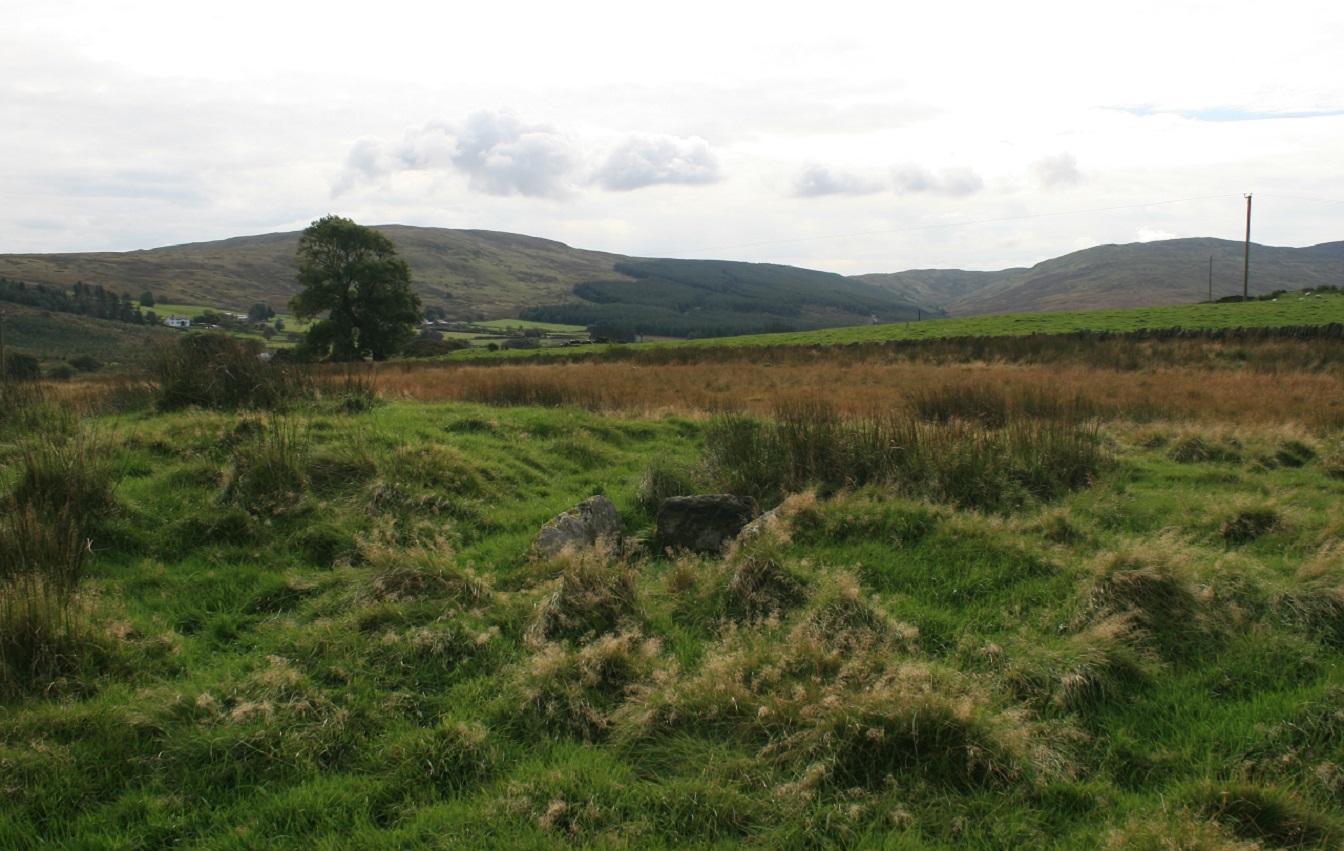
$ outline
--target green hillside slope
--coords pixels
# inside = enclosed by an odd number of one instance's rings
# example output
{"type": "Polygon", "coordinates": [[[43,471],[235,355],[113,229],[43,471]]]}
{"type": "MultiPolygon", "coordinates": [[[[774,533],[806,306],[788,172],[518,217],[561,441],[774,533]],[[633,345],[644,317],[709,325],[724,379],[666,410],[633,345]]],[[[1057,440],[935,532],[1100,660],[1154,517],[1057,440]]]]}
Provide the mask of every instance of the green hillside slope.
{"type": "MultiPolygon", "coordinates": [[[[953,316],[1183,304],[1208,300],[1211,288],[1213,300],[1243,293],[1244,243],[1207,237],[1132,244],[1099,246],[1048,260],[1012,276],[989,281],[977,290],[943,288],[946,301],[940,304],[953,316]],[[1212,282],[1210,286],[1210,257],[1212,261],[1212,282]]],[[[1299,290],[1344,284],[1344,241],[1302,248],[1250,245],[1249,291],[1252,296],[1279,290],[1299,290]]]]}
{"type": "MultiPolygon", "coordinates": [[[[908,304],[927,317],[1093,309],[1195,303],[1209,298],[1211,257],[1213,298],[1241,293],[1244,245],[1238,241],[1201,238],[1094,247],[1023,268],[994,271],[931,269],[857,276],[842,285],[840,275],[758,263],[784,291],[799,282],[818,287],[817,300],[802,309],[800,327],[855,324],[873,314],[890,321],[884,311],[908,304]],[[892,297],[868,310],[825,304],[851,284],[881,288],[892,297]]],[[[602,304],[629,301],[646,305],[661,301],[705,311],[700,295],[679,290],[698,276],[695,263],[722,265],[724,261],[662,260],[635,276],[615,270],[645,260],[573,248],[556,241],[509,233],[386,225],[376,228],[393,239],[412,267],[414,283],[426,307],[442,308],[449,319],[517,318],[524,309],[547,305],[598,303],[574,293],[577,285],[603,281],[602,304]],[[639,278],[646,283],[627,292],[625,287],[639,278]]],[[[251,236],[140,251],[73,254],[0,254],[0,277],[67,287],[79,280],[136,297],[150,289],[160,301],[242,311],[258,300],[281,308],[296,291],[293,262],[298,232],[251,236]]],[[[1251,245],[1250,294],[1344,285],[1344,241],[1303,248],[1251,245]]],[[[586,311],[584,325],[611,319],[614,307],[586,311]]],[[[759,289],[767,314],[779,307],[776,292],[759,289]]]]}
{"type": "MultiPolygon", "coordinates": [[[[0,276],[28,282],[69,286],[78,281],[97,283],[117,292],[137,294],[149,289],[162,301],[241,310],[258,301],[283,306],[296,291],[293,262],[299,233],[278,233],[120,253],[0,255],[0,276]]],[[[400,253],[412,265],[414,282],[426,306],[442,306],[451,318],[469,319],[514,317],[523,305],[565,300],[576,282],[601,277],[618,277],[611,268],[622,256],[574,249],[555,241],[504,233],[390,225],[376,227],[396,243],[400,253]]]]}
{"type": "Polygon", "coordinates": [[[855,280],[881,287],[917,306],[928,316],[945,315],[949,305],[971,298],[991,287],[1013,280],[1029,270],[1023,268],[1013,268],[1005,270],[985,272],[954,269],[927,269],[890,273],[878,273],[855,276],[855,280]]]}
{"type": "Polygon", "coordinates": [[[105,363],[137,362],[148,356],[155,340],[172,340],[179,333],[166,327],[140,326],[70,314],[48,312],[9,303],[0,305],[4,312],[4,341],[6,350],[26,353],[45,361],[65,360],[82,355],[92,356],[105,363]]]}
{"type": "Polygon", "coordinates": [[[611,329],[612,334],[632,338],[636,334],[683,337],[710,337],[911,320],[916,317],[916,308],[884,289],[835,274],[778,265],[705,260],[664,260],[618,263],[614,270],[634,280],[601,280],[585,282],[573,288],[578,303],[544,305],[526,310],[522,318],[611,329]]]}

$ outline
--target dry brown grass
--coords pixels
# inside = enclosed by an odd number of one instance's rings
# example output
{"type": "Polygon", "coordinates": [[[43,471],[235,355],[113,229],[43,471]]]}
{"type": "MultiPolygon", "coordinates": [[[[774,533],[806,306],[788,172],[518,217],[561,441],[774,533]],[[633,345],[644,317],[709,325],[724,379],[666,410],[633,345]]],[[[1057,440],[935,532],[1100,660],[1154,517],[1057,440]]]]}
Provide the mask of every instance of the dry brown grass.
{"type": "MultiPolygon", "coordinates": [[[[1268,340],[1234,344],[1207,340],[1166,340],[1043,350],[1036,356],[974,351],[965,344],[910,351],[872,346],[619,350],[601,359],[458,363],[416,360],[314,368],[318,383],[348,385],[395,400],[561,405],[624,413],[697,415],[728,410],[762,414],[799,400],[832,406],[840,413],[907,411],[921,388],[998,387],[1014,399],[1063,398],[1105,418],[1223,422],[1233,424],[1300,424],[1312,429],[1344,425],[1344,390],[1339,367],[1315,351],[1321,341],[1268,340]]],[[[43,382],[53,400],[79,411],[115,409],[135,383],[123,375],[99,374],[64,382],[43,382]]]]}
{"type": "Polygon", "coordinates": [[[817,354],[807,363],[756,362],[738,359],[653,365],[636,362],[576,362],[489,365],[413,364],[381,370],[378,386],[387,398],[421,401],[477,401],[496,404],[515,395],[523,403],[566,404],[597,410],[650,414],[668,413],[687,414],[733,410],[765,414],[790,401],[829,405],[843,413],[877,410],[900,413],[909,409],[911,392],[923,387],[998,386],[1010,397],[1063,396],[1077,400],[1102,417],[1242,423],[1301,423],[1312,428],[1344,422],[1344,389],[1336,376],[1320,372],[1273,373],[1176,367],[1146,373],[1077,366],[966,364],[938,365],[849,360],[839,351],[817,354]]]}

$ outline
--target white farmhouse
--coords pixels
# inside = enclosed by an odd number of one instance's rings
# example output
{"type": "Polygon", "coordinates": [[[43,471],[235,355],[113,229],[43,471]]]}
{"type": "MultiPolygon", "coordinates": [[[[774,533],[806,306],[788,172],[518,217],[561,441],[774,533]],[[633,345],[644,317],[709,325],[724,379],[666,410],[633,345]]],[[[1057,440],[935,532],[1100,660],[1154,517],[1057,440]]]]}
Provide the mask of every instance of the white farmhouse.
{"type": "Polygon", "coordinates": [[[170,316],[162,321],[166,326],[177,328],[187,328],[191,326],[191,318],[184,316],[170,316]]]}

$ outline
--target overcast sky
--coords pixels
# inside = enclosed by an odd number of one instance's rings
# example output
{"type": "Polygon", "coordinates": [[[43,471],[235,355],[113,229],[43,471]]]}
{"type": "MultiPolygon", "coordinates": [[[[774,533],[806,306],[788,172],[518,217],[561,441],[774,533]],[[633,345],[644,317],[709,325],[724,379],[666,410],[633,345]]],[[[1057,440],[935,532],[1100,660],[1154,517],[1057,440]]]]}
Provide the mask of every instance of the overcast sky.
{"type": "Polygon", "coordinates": [[[1189,236],[1243,237],[1246,193],[1254,193],[1253,240],[1295,247],[1344,239],[1344,4],[1329,2],[1062,2],[881,4],[840,0],[789,11],[780,3],[682,2],[457,3],[248,0],[209,4],[132,0],[0,0],[0,253],[129,250],[302,228],[328,212],[377,223],[511,231],[627,255],[714,258],[785,263],[852,274],[936,267],[994,269],[1030,264],[1091,245],[1189,236]]]}

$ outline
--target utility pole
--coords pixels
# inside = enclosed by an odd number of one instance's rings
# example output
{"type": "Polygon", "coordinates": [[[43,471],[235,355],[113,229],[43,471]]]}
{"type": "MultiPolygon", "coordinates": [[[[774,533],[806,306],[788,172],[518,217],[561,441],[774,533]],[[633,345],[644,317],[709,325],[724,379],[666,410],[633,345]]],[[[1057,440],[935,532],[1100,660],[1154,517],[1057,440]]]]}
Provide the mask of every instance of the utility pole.
{"type": "Polygon", "coordinates": [[[1245,195],[1247,203],[1246,218],[1246,231],[1244,255],[1243,298],[1243,302],[1248,301],[1249,263],[1249,256],[1251,225],[1251,214],[1252,194],[1245,195]]]}
{"type": "Polygon", "coordinates": [[[1208,280],[1209,296],[1208,301],[1213,304],[1212,289],[1213,265],[1213,255],[1211,255],[1209,261],[1208,280]]]}
{"type": "Polygon", "coordinates": [[[4,325],[5,311],[0,308],[0,382],[6,382],[6,377],[4,343],[4,325]]]}

